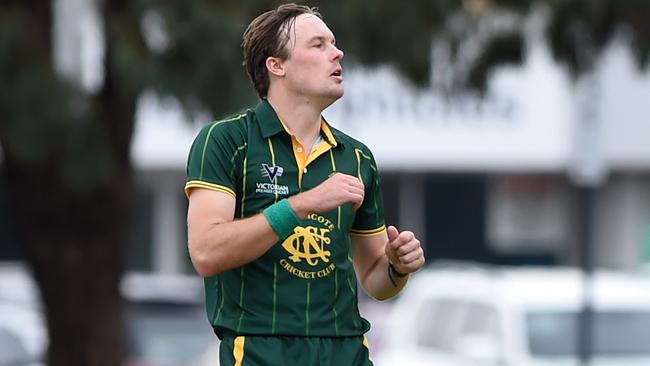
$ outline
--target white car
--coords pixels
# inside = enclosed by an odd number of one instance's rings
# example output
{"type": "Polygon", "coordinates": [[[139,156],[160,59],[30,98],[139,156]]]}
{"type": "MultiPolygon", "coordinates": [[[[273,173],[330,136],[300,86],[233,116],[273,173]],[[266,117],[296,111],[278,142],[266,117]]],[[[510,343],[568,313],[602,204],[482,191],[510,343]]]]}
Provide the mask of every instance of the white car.
{"type": "Polygon", "coordinates": [[[40,365],[45,355],[45,349],[47,342],[47,336],[45,330],[44,320],[39,312],[31,308],[0,300],[0,366],[33,366],[40,365]]]}
{"type": "Polygon", "coordinates": [[[208,321],[204,303],[204,290],[202,280],[197,276],[130,273],[123,277],[121,288],[126,300],[127,358],[125,366],[202,366],[206,365],[219,366],[218,349],[219,341],[208,321]]]}
{"type": "Polygon", "coordinates": [[[0,366],[35,366],[40,365],[44,362],[47,345],[47,335],[45,321],[42,311],[39,307],[38,292],[29,272],[26,267],[15,263],[1,263],[0,268],[0,366]]]}
{"type": "MultiPolygon", "coordinates": [[[[579,347],[579,315],[584,296],[581,272],[568,268],[493,268],[462,264],[433,267],[416,274],[395,303],[382,331],[382,352],[374,357],[375,366],[403,365],[416,366],[576,366],[580,364],[577,356],[579,347]]],[[[590,282],[593,314],[592,356],[590,366],[650,366],[650,278],[647,274],[619,273],[611,271],[597,271],[590,282]]]]}
{"type": "MultiPolygon", "coordinates": [[[[203,281],[198,276],[179,275],[165,275],[145,273],[126,273],[120,287],[125,300],[125,339],[127,351],[124,366],[199,366],[218,366],[218,339],[209,324],[204,304],[203,281]]],[[[35,282],[26,266],[14,263],[0,263],[0,366],[43,366],[48,344],[47,328],[35,282]]]]}

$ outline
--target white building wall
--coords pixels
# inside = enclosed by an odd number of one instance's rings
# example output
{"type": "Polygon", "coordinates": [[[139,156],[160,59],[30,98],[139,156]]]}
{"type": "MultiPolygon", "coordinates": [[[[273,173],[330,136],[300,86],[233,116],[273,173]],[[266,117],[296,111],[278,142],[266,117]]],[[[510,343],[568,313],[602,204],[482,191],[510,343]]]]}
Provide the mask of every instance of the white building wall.
{"type": "Polygon", "coordinates": [[[600,111],[604,124],[604,145],[609,165],[619,170],[632,171],[647,171],[650,167],[650,144],[648,140],[650,136],[650,72],[640,70],[629,49],[622,43],[615,43],[608,49],[599,68],[602,75],[601,106],[600,111]]]}
{"type": "Polygon", "coordinates": [[[440,171],[559,171],[564,169],[570,152],[571,106],[572,96],[569,81],[551,59],[546,48],[541,45],[532,48],[523,67],[498,68],[489,83],[490,87],[485,99],[469,95],[447,97],[431,89],[419,90],[410,85],[388,67],[371,70],[353,69],[345,73],[346,95],[326,111],[325,115],[332,124],[356,137],[371,147],[380,166],[384,169],[403,171],[429,170],[440,171]]]}

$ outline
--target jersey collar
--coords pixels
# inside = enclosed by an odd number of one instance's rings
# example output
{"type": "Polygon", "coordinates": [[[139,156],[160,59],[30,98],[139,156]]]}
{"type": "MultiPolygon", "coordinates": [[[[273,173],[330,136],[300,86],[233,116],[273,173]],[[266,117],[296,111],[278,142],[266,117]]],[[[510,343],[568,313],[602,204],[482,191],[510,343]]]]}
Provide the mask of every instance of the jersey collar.
{"type": "MultiPolygon", "coordinates": [[[[263,137],[267,138],[283,131],[284,131],[291,135],[284,124],[281,121],[267,99],[262,99],[255,109],[255,114],[263,137]]],[[[335,147],[339,144],[340,140],[335,138],[335,134],[322,116],[321,128],[321,132],[326,141],[333,147],[335,147]]]]}

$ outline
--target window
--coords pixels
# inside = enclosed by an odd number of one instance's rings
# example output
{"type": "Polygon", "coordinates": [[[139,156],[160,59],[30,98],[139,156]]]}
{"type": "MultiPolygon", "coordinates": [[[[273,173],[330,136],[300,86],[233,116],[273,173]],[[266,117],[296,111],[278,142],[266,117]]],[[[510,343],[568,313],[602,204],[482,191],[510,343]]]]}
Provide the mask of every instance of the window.
{"type": "MultiPolygon", "coordinates": [[[[604,356],[650,356],[650,312],[634,311],[602,311],[593,313],[593,354],[604,356]]],[[[579,312],[530,312],[526,317],[528,329],[528,342],[531,354],[538,357],[574,356],[578,354],[578,330],[579,312]]]]}

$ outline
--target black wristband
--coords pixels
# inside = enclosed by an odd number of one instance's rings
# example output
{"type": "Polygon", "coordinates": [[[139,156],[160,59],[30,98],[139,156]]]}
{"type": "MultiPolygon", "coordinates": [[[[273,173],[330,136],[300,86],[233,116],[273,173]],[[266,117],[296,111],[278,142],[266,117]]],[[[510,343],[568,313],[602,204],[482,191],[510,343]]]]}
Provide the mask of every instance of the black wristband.
{"type": "Polygon", "coordinates": [[[400,272],[395,269],[394,265],[390,262],[389,263],[389,270],[392,270],[393,274],[398,277],[405,277],[409,274],[405,274],[400,272]]]}
{"type": "Polygon", "coordinates": [[[396,287],[398,287],[398,285],[396,281],[395,282],[395,277],[400,278],[406,277],[409,274],[404,274],[399,272],[394,268],[393,264],[389,262],[388,269],[388,276],[392,284],[396,287]]]}

